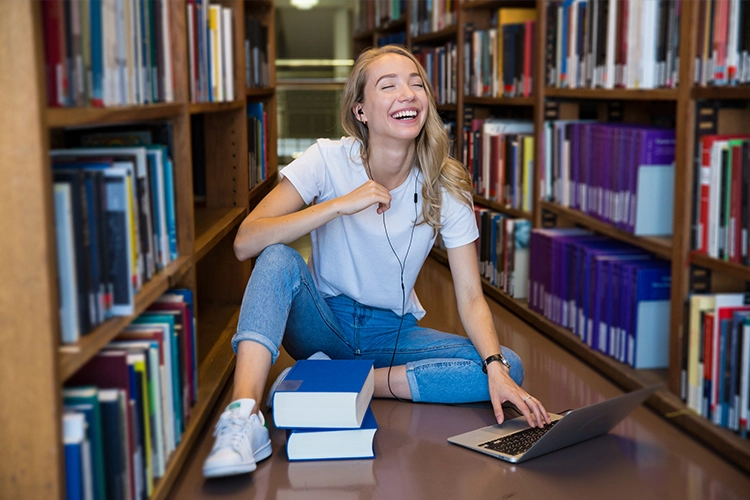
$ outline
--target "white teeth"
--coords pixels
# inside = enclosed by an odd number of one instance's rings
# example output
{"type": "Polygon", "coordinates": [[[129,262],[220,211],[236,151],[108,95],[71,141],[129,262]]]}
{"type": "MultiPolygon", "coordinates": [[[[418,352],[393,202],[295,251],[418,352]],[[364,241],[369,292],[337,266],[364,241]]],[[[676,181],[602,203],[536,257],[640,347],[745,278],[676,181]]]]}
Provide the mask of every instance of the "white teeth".
{"type": "Polygon", "coordinates": [[[392,116],[397,119],[406,118],[413,118],[417,116],[417,112],[413,110],[408,110],[410,111],[402,111],[398,112],[393,115],[392,116]]]}

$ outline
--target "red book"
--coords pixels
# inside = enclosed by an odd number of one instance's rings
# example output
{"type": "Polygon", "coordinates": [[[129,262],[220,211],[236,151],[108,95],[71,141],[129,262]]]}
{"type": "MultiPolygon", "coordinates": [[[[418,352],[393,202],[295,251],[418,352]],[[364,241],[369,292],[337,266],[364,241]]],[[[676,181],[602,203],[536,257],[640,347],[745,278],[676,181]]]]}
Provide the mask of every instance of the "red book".
{"type": "Polygon", "coordinates": [[[743,167],[742,142],[730,144],[732,164],[731,179],[730,208],[730,217],[727,246],[730,262],[741,263],[741,222],[742,190],[742,169],[743,167]]]}
{"type": "Polygon", "coordinates": [[[524,24],[524,49],[523,72],[523,90],[522,94],[525,98],[531,95],[532,87],[533,65],[533,58],[535,21],[531,20],[527,20],[524,24]]]}
{"type": "Polygon", "coordinates": [[[46,0],[41,2],[43,29],[44,33],[45,65],[47,96],[48,105],[52,107],[60,107],[65,106],[68,92],[68,85],[66,67],[66,58],[65,17],[63,0],[46,0]]]}

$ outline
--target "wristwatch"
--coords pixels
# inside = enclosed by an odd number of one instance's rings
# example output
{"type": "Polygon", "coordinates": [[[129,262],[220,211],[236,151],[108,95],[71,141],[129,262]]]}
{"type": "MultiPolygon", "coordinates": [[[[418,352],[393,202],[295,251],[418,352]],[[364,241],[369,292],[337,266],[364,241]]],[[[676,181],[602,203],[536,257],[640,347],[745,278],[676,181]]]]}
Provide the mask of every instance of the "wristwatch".
{"type": "Polygon", "coordinates": [[[494,361],[499,361],[510,370],[511,368],[510,364],[501,353],[497,353],[499,354],[494,354],[488,357],[483,361],[482,366],[483,373],[487,373],[487,365],[494,361]]]}

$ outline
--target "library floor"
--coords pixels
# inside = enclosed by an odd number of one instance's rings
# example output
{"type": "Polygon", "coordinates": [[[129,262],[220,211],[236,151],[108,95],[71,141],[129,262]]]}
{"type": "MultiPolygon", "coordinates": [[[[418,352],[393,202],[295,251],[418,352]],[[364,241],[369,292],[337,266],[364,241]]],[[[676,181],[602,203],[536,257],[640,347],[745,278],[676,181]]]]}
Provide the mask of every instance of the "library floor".
{"type": "MultiPolygon", "coordinates": [[[[270,458],[258,464],[256,472],[234,477],[207,480],[202,477],[201,466],[211,447],[213,426],[225,404],[217,409],[176,484],[171,498],[180,499],[367,499],[596,499],[746,499],[750,493],[750,477],[692,439],[645,406],[636,410],[607,435],[516,465],[511,464],[447,443],[447,437],[493,422],[488,405],[453,406],[418,404],[377,399],[372,404],[379,428],[375,436],[375,460],[312,462],[288,462],[284,453],[285,434],[269,423],[274,451],[270,458]]],[[[589,367],[492,301],[491,305],[501,341],[521,355],[525,368],[524,388],[541,400],[549,411],[561,411],[597,402],[621,394],[621,390],[589,367]]],[[[428,312],[423,324],[461,334],[448,268],[429,259],[418,282],[418,294],[428,312]]],[[[270,379],[280,370],[275,366],[270,379]]]]}

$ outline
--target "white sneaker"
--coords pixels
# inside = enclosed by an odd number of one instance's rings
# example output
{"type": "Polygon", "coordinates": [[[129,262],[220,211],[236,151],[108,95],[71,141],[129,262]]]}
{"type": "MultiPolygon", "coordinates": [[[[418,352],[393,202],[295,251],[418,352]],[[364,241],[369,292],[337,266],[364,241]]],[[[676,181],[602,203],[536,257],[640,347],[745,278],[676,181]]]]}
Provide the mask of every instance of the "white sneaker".
{"type": "MultiPolygon", "coordinates": [[[[273,403],[273,397],[278,387],[283,381],[286,377],[291,368],[292,367],[287,367],[279,374],[269,390],[269,392],[265,403],[268,408],[271,408],[273,403]]],[[[331,358],[327,355],[321,351],[318,351],[306,359],[313,360],[330,360],[331,358]]]]}
{"type": "Polygon", "coordinates": [[[205,461],[203,467],[204,477],[212,477],[232,475],[251,472],[256,469],[256,463],[270,456],[272,448],[268,430],[265,424],[265,420],[260,410],[257,414],[250,414],[256,402],[252,399],[241,399],[231,403],[221,416],[215,428],[214,435],[216,440],[211,452],[205,461]]]}

